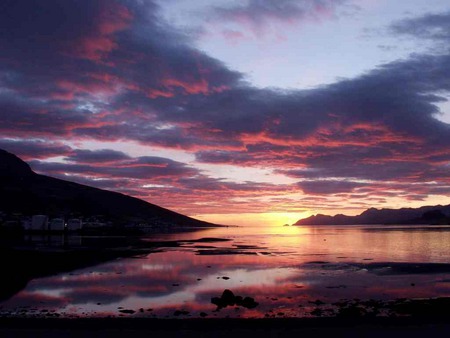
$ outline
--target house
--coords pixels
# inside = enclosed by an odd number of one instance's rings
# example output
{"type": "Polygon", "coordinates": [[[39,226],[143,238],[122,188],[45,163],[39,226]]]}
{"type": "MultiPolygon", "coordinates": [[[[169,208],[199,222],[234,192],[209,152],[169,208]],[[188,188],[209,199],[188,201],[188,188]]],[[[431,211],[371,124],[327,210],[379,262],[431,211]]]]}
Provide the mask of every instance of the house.
{"type": "Polygon", "coordinates": [[[67,221],[67,230],[70,231],[78,231],[82,229],[82,223],[81,219],[72,218],[67,221]]]}
{"type": "Polygon", "coordinates": [[[35,230],[44,231],[48,230],[48,216],[44,215],[33,215],[32,217],[31,226],[31,230],[35,230]]]}
{"type": "Polygon", "coordinates": [[[64,231],[65,227],[65,224],[64,219],[60,218],[53,218],[50,223],[49,230],[54,231],[64,231]]]}

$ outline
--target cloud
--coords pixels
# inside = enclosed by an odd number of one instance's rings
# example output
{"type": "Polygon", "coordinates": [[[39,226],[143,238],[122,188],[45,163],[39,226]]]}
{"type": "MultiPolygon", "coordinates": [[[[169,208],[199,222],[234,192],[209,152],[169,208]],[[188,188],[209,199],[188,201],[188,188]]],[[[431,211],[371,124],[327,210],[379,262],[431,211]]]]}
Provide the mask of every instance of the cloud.
{"type": "Polygon", "coordinates": [[[25,160],[34,159],[45,159],[51,157],[61,156],[70,153],[72,149],[68,146],[60,142],[51,142],[40,140],[24,140],[4,139],[0,139],[0,149],[3,149],[16,155],[25,160]]]}
{"type": "Polygon", "coordinates": [[[65,158],[66,161],[82,163],[93,163],[91,162],[97,163],[114,162],[126,160],[130,159],[130,156],[122,152],[109,149],[104,149],[95,151],[83,149],[79,149],[72,152],[69,156],[65,158]]]}
{"type": "Polygon", "coordinates": [[[324,181],[320,180],[318,181],[309,181],[299,182],[298,185],[304,193],[309,194],[335,194],[345,192],[352,192],[355,188],[360,187],[365,185],[357,182],[341,181],[329,181],[331,180],[324,181]]]}
{"type": "MultiPolygon", "coordinates": [[[[272,29],[277,26],[293,25],[305,21],[314,21],[335,16],[337,8],[344,4],[347,0],[338,0],[336,1],[328,0],[249,0],[240,3],[227,6],[217,6],[213,8],[213,16],[221,22],[228,22],[243,26],[250,30],[257,36],[264,36],[272,29]]],[[[229,30],[225,30],[225,36],[233,38],[242,38],[242,36],[236,34],[240,32],[229,30]]]]}
{"type": "Polygon", "coordinates": [[[450,40],[450,12],[445,13],[427,14],[420,17],[404,19],[391,25],[390,29],[394,34],[407,35],[422,39],[428,39],[438,41],[446,41],[450,40]]]}
{"type": "MultiPolygon", "coordinates": [[[[196,174],[197,170],[189,167],[182,163],[165,158],[157,157],[142,157],[121,161],[114,161],[114,165],[111,165],[110,160],[102,160],[102,156],[111,158],[111,152],[117,157],[117,152],[98,151],[94,153],[100,154],[97,160],[85,155],[88,159],[88,161],[81,160],[74,163],[46,162],[36,161],[31,161],[30,164],[32,168],[40,172],[62,175],[66,173],[71,173],[80,175],[95,176],[99,178],[118,178],[141,179],[159,179],[167,177],[182,176],[190,176],[196,174]]],[[[72,160],[80,157],[79,155],[74,157],[68,157],[72,160]]]]}
{"type": "MultiPolygon", "coordinates": [[[[40,2],[18,0],[6,3],[0,14],[0,146],[24,156],[39,172],[129,193],[188,213],[215,212],[229,209],[263,211],[271,208],[270,202],[284,194],[298,194],[282,200],[290,208],[295,209],[295,204],[338,206],[335,202],[321,198],[335,194],[366,194],[366,201],[355,198],[355,202],[368,204],[371,192],[378,201],[392,197],[386,186],[395,187],[395,195],[409,199],[422,198],[428,194],[443,194],[450,184],[448,165],[450,161],[450,126],[436,119],[450,89],[450,57],[448,53],[413,55],[406,59],[385,64],[354,78],[309,90],[280,90],[255,88],[245,81],[244,76],[195,48],[191,40],[160,19],[157,5],[150,1],[50,1],[40,2]],[[292,184],[235,183],[218,175],[207,175],[199,168],[206,163],[212,165],[231,165],[239,172],[240,167],[264,168],[299,181],[292,184]],[[81,141],[101,141],[135,142],[161,150],[161,156],[135,158],[126,153],[110,149],[97,150],[73,149],[69,145],[81,141]],[[195,156],[195,162],[184,163],[165,157],[165,150],[181,151],[195,156]],[[56,156],[64,157],[64,162],[38,161],[56,156]],[[410,185],[415,182],[424,182],[421,187],[410,185]]],[[[216,14],[231,21],[240,19],[255,27],[278,22],[292,22],[333,12],[343,1],[267,1],[250,1],[241,7],[215,8],[216,14]]],[[[443,15],[406,20],[393,26],[397,33],[445,41],[448,27],[443,15]]]]}

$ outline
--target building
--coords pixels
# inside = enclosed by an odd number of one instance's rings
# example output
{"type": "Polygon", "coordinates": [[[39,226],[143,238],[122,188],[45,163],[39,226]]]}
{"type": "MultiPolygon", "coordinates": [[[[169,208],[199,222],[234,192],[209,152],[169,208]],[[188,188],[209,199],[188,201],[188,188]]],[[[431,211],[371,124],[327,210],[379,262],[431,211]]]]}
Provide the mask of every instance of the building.
{"type": "Polygon", "coordinates": [[[73,219],[69,219],[67,223],[67,230],[70,231],[77,231],[82,229],[82,223],[81,219],[71,218],[73,219]]]}
{"type": "Polygon", "coordinates": [[[32,218],[31,226],[31,230],[35,230],[44,231],[48,230],[48,216],[44,215],[33,215],[32,218]]]}
{"type": "Polygon", "coordinates": [[[54,231],[64,231],[65,227],[65,224],[64,219],[60,218],[53,218],[50,223],[49,230],[54,231]]]}
{"type": "Polygon", "coordinates": [[[30,218],[26,218],[22,219],[22,226],[24,230],[28,231],[32,229],[32,219],[30,218]]]}
{"type": "Polygon", "coordinates": [[[104,228],[108,226],[108,224],[103,222],[95,221],[89,221],[91,222],[87,222],[83,223],[83,227],[86,229],[93,229],[104,228]]]}

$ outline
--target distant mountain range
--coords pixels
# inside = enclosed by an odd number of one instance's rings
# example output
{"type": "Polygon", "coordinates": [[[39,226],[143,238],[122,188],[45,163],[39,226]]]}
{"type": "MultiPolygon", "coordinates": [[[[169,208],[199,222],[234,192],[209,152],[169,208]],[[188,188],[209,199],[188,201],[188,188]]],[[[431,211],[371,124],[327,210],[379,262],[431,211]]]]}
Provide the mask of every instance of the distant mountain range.
{"type": "Polygon", "coordinates": [[[441,204],[436,206],[425,206],[418,208],[384,209],[371,208],[356,216],[349,216],[341,214],[330,216],[321,214],[315,215],[298,221],[293,225],[330,225],[385,224],[450,224],[450,205],[442,206],[441,204]]]}
{"type": "Polygon", "coordinates": [[[9,215],[14,214],[30,215],[37,214],[45,214],[53,217],[70,216],[86,217],[100,215],[107,220],[112,221],[116,224],[124,224],[144,222],[149,224],[172,225],[186,227],[209,227],[218,225],[194,219],[133,197],[127,196],[123,194],[99,189],[34,173],[29,165],[16,156],[6,151],[0,149],[0,213],[9,215]]]}

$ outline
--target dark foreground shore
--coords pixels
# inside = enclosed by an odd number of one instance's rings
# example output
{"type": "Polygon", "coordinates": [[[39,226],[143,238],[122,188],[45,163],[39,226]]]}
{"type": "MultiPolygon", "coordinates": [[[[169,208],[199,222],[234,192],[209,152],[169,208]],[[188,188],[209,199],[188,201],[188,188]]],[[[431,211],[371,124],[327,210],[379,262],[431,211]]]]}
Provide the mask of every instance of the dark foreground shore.
{"type": "Polygon", "coordinates": [[[229,337],[237,338],[242,337],[353,337],[372,337],[376,338],[403,337],[450,337],[450,322],[444,318],[379,318],[351,320],[331,318],[297,319],[290,318],[274,319],[190,319],[178,320],[109,318],[95,319],[41,319],[1,318],[0,323],[0,337],[6,338],[15,337],[51,338],[56,337],[100,337],[104,338],[127,337],[229,337]]]}

